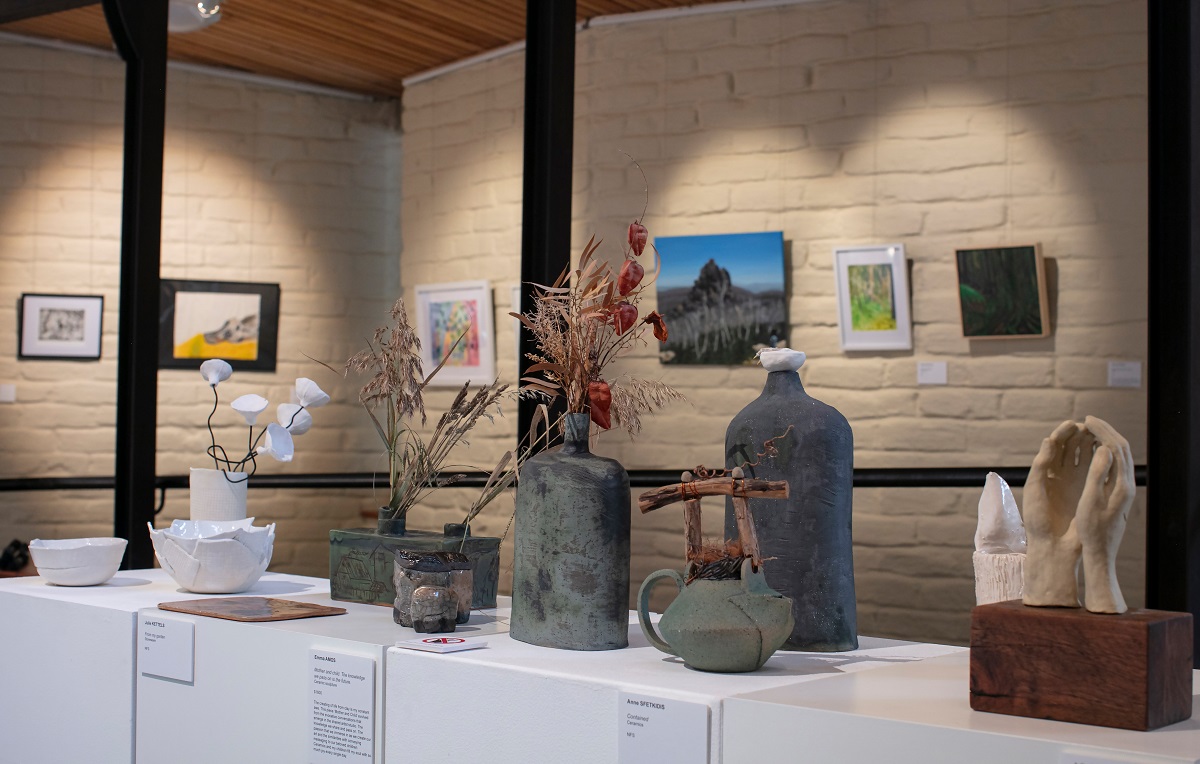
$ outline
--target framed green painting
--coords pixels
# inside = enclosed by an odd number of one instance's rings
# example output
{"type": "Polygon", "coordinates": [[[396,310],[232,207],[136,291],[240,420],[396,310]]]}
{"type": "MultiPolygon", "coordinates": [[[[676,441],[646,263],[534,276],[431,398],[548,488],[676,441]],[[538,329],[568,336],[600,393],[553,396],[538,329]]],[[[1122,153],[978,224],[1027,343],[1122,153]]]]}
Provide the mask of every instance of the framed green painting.
{"type": "Polygon", "coordinates": [[[1050,326],[1044,261],[1037,245],[956,250],[958,289],[964,337],[971,339],[1002,339],[1047,337],[1050,333],[1050,326]]]}
{"type": "Polygon", "coordinates": [[[834,253],[838,303],[838,318],[842,349],[849,351],[872,350],[908,350],[912,348],[912,340],[907,266],[903,244],[887,244],[836,247],[834,253]]]}

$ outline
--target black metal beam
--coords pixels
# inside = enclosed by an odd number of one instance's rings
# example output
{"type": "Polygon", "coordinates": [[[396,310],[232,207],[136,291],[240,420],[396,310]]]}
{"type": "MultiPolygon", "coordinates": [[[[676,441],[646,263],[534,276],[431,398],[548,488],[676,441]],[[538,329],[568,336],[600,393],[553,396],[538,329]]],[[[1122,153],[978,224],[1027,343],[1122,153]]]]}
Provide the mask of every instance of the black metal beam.
{"type": "Polygon", "coordinates": [[[4,0],[0,5],[0,24],[4,24],[44,15],[65,11],[87,6],[98,4],[101,0],[4,0]]]}
{"type": "MultiPolygon", "coordinates": [[[[1147,605],[1154,608],[1189,612],[1200,619],[1200,260],[1200,170],[1197,166],[1200,125],[1200,8],[1189,2],[1149,2],[1148,7],[1149,89],[1149,217],[1148,372],[1147,605]]],[[[1200,667],[1200,629],[1195,629],[1194,659],[1200,667]]]]}
{"type": "MultiPolygon", "coordinates": [[[[528,311],[533,305],[533,284],[550,284],[570,264],[570,245],[573,145],[576,0],[528,0],[525,63],[524,157],[521,281],[521,311],[528,311]]],[[[528,432],[536,407],[536,401],[520,400],[518,407],[518,441],[522,440],[528,432]]],[[[521,377],[531,363],[526,356],[537,348],[529,331],[522,327],[518,337],[521,377]]]]}
{"type": "Polygon", "coordinates": [[[130,540],[124,564],[128,568],[145,568],[153,566],[153,548],[145,525],[154,519],[155,495],[159,285],[167,48],[167,0],[102,0],[105,16],[118,51],[126,63],[124,160],[119,310],[114,513],[114,535],[130,540]]]}

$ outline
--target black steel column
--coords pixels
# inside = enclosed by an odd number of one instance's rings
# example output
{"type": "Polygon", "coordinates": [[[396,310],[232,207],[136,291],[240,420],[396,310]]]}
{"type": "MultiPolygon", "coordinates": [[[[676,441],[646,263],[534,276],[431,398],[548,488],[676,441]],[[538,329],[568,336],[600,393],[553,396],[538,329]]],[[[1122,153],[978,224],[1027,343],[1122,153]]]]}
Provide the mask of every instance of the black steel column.
{"type": "MultiPolygon", "coordinates": [[[[1200,143],[1200,70],[1200,8],[1189,2],[1149,2],[1149,339],[1148,360],[1147,605],[1153,608],[1190,612],[1200,620],[1200,264],[1196,257],[1200,244],[1200,176],[1196,165],[1200,143]]],[[[1200,628],[1195,630],[1194,660],[1200,661],[1200,628]]]]}
{"type": "MultiPolygon", "coordinates": [[[[575,43],[575,0],[528,0],[525,73],[524,160],[521,281],[521,311],[528,310],[532,304],[532,284],[551,284],[570,262],[571,199],[572,191],[575,43]]],[[[518,441],[528,432],[536,406],[534,401],[520,400],[518,414],[518,441]]],[[[525,354],[535,349],[532,336],[522,327],[519,337],[521,375],[530,363],[525,354]]]]}
{"type": "Polygon", "coordinates": [[[126,64],[124,165],[119,315],[114,526],[115,535],[130,540],[124,566],[138,569],[153,566],[153,551],[145,524],[153,520],[155,503],[158,316],[167,40],[167,0],[102,0],[105,16],[116,47],[126,64]]]}

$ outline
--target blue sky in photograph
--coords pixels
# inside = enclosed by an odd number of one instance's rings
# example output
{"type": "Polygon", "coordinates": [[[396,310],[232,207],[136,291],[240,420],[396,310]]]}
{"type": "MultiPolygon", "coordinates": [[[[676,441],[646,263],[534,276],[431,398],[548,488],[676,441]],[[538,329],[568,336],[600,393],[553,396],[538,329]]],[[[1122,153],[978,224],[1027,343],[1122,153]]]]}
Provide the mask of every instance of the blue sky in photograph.
{"type": "Polygon", "coordinates": [[[776,232],[665,237],[656,237],[653,242],[661,257],[662,267],[657,286],[661,290],[692,286],[704,264],[710,259],[729,271],[733,285],[754,292],[784,289],[783,234],[776,232]]]}

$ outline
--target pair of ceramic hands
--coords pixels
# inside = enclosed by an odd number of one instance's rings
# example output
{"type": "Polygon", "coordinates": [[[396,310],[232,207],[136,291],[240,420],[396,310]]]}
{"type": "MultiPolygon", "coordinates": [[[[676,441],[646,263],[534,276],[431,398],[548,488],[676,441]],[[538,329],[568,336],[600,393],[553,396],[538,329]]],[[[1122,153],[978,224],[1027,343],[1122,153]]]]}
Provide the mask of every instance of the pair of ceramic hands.
{"type": "Polygon", "coordinates": [[[1135,493],[1134,466],[1129,443],[1105,421],[1088,416],[1084,423],[1062,422],[1043,443],[1033,463],[1023,491],[1023,513],[1028,545],[1024,569],[1024,604],[1038,606],[1079,607],[1077,571],[1082,558],[1085,589],[1085,608],[1096,613],[1124,613],[1127,608],[1116,577],[1115,560],[1135,493]]]}

